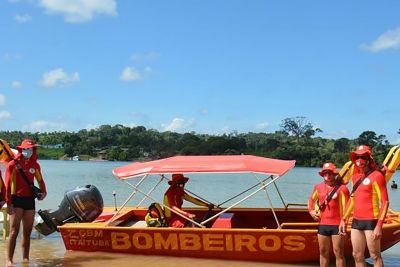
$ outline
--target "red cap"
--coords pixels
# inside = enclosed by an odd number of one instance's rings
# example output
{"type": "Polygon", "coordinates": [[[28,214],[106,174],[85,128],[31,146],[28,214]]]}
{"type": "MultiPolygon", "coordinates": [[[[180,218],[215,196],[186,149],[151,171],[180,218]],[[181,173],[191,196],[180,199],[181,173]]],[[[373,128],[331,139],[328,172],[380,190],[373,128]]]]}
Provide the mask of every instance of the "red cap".
{"type": "Polygon", "coordinates": [[[323,166],[322,170],[320,172],[319,170],[319,175],[323,177],[324,176],[324,172],[327,171],[331,171],[333,174],[337,175],[338,173],[336,166],[332,163],[328,162],[330,163],[325,163],[323,166]]]}
{"type": "Polygon", "coordinates": [[[186,177],[182,174],[172,174],[172,180],[167,182],[169,183],[168,184],[170,185],[175,184],[181,182],[185,183],[190,179],[186,177]]]}
{"type": "Polygon", "coordinates": [[[30,139],[26,139],[24,140],[23,140],[20,146],[17,146],[17,149],[21,150],[23,149],[27,149],[39,146],[35,143],[36,142],[30,139]]]}
{"type": "Polygon", "coordinates": [[[357,156],[366,155],[371,159],[373,160],[372,156],[372,152],[370,147],[366,145],[361,145],[355,150],[350,152],[349,156],[351,161],[354,163],[356,159],[357,156]]]}

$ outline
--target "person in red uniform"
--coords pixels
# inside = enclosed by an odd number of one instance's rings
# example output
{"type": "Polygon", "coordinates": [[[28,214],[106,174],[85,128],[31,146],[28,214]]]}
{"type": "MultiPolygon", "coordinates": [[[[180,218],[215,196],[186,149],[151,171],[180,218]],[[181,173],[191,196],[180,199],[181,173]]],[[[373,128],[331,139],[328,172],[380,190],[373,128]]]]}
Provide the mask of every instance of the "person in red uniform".
{"type": "Polygon", "coordinates": [[[326,201],[328,197],[334,189],[338,182],[336,178],[338,174],[336,167],[333,163],[325,163],[319,174],[319,175],[323,177],[324,181],[314,186],[313,190],[308,203],[308,209],[310,214],[314,220],[319,221],[318,230],[318,239],[320,255],[320,266],[329,266],[331,241],[333,246],[333,250],[336,258],[336,266],[345,266],[344,247],[344,236],[339,234],[339,225],[343,216],[344,207],[349,197],[349,191],[345,185],[341,185],[332,196],[330,201],[326,201]]]}
{"type": "Polygon", "coordinates": [[[6,191],[4,182],[1,174],[1,169],[0,171],[0,208],[2,208],[6,202],[6,191]]]}
{"type": "Polygon", "coordinates": [[[379,170],[376,165],[370,148],[366,145],[362,145],[350,153],[350,160],[355,164],[355,169],[351,179],[353,186],[353,191],[347,204],[344,217],[340,225],[340,231],[345,233],[346,223],[353,211],[353,219],[351,228],[351,239],[353,250],[353,255],[356,266],[365,266],[365,257],[364,255],[366,246],[375,266],[383,266],[383,261],[381,255],[381,248],[382,226],[389,205],[387,188],[385,179],[383,175],[379,170]]]}
{"type": "Polygon", "coordinates": [[[213,207],[213,204],[207,203],[186,193],[184,190],[185,185],[189,179],[182,174],[172,174],[172,180],[167,182],[170,186],[166,192],[164,196],[163,204],[171,209],[165,208],[164,213],[169,226],[172,227],[182,228],[185,227],[186,219],[178,215],[179,214],[192,219],[196,216],[195,215],[184,211],[182,209],[183,200],[186,200],[194,204],[211,208],[213,207]],[[169,210],[172,209],[173,211],[169,210]]]}
{"type": "Polygon", "coordinates": [[[22,141],[21,145],[17,147],[18,153],[15,159],[11,160],[6,167],[6,193],[7,211],[10,216],[10,231],[7,250],[7,266],[13,266],[13,257],[15,249],[17,236],[22,222],[22,236],[23,262],[29,262],[30,237],[34,221],[35,211],[35,198],[31,187],[23,177],[18,169],[18,165],[20,165],[22,170],[32,185],[35,177],[41,190],[38,199],[41,200],[47,196],[45,183],[42,176],[40,166],[37,161],[37,146],[33,140],[27,139],[22,141]]]}

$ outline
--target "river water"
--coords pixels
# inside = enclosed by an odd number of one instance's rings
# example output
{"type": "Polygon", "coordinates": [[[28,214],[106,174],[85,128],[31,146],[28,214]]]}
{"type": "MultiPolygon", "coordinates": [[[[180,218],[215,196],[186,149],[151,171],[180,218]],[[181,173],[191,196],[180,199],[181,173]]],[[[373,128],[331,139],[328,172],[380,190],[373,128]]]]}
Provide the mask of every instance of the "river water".
{"type": "MultiPolygon", "coordinates": [[[[158,266],[162,267],[179,266],[194,266],[198,267],[227,266],[295,266],[282,264],[270,264],[255,262],[244,262],[221,260],[184,258],[180,257],[148,256],[105,253],[95,253],[66,251],[59,233],[55,233],[45,237],[39,237],[37,233],[33,233],[31,247],[31,261],[27,263],[21,263],[20,241],[18,240],[16,251],[14,258],[15,266],[35,266],[42,267],[65,266],[71,267],[128,266],[158,266]]],[[[127,164],[127,162],[60,161],[59,161],[44,160],[40,162],[48,190],[48,195],[46,199],[37,203],[37,209],[57,209],[65,192],[78,186],[83,186],[89,184],[95,185],[101,192],[106,206],[113,206],[115,201],[119,207],[132,192],[124,182],[117,179],[113,176],[111,171],[115,167],[127,164]],[[116,195],[115,200],[112,193],[116,195]]],[[[186,188],[196,194],[201,196],[214,203],[218,204],[223,202],[232,196],[257,183],[255,179],[249,175],[209,175],[205,174],[199,175],[192,174],[186,188]]],[[[277,182],[285,203],[306,203],[313,185],[321,181],[316,168],[304,168],[296,167],[277,182]]],[[[400,243],[383,253],[385,266],[400,266],[400,243]]],[[[242,206],[258,206],[269,207],[265,193],[259,192],[255,197],[243,203],[242,206]]],[[[389,188],[390,208],[400,211],[400,189],[394,190],[389,188]]],[[[282,202],[274,187],[268,190],[274,206],[282,206],[282,202]]],[[[5,242],[0,240],[0,263],[5,262],[6,254],[5,242]]],[[[168,186],[165,182],[152,195],[159,199],[168,186]]],[[[137,195],[133,198],[132,205],[141,200],[141,196],[137,195]]],[[[400,181],[400,172],[394,174],[393,180],[400,181]]],[[[295,265],[298,266],[318,266],[318,263],[295,265]]],[[[148,205],[149,201],[143,203],[144,206],[148,205]]],[[[143,184],[145,189],[147,184],[143,184]]],[[[351,260],[348,265],[352,265],[351,260]]]]}

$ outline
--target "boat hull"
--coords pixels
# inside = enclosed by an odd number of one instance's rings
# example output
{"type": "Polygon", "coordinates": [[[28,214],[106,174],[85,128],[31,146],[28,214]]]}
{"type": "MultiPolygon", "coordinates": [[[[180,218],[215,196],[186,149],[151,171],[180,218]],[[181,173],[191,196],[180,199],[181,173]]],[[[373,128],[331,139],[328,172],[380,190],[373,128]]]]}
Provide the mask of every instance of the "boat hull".
{"type": "MultiPolygon", "coordinates": [[[[271,229],[219,228],[153,228],[137,225],[123,226],[110,226],[105,222],[95,222],[93,223],[71,223],[59,227],[65,246],[67,250],[86,251],[95,252],[93,251],[150,255],[156,255],[237,260],[291,263],[318,261],[319,253],[316,229],[316,224],[312,222],[300,223],[281,223],[282,228],[271,229]]],[[[390,224],[385,224],[383,229],[382,250],[389,248],[398,242],[400,238],[400,224],[397,217],[392,216],[390,224]]],[[[346,256],[351,257],[351,250],[350,233],[346,234],[345,246],[346,256]]]]}

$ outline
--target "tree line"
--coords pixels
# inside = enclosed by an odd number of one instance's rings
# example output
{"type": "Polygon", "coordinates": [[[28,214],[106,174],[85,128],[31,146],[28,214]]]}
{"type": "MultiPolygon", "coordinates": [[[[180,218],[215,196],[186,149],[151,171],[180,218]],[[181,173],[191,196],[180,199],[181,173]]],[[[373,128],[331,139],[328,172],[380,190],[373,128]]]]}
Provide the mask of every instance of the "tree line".
{"type": "Polygon", "coordinates": [[[69,157],[76,155],[87,155],[91,157],[99,157],[99,155],[108,160],[115,160],[126,161],[163,158],[176,155],[208,155],[249,154],[280,159],[295,159],[298,166],[307,166],[320,167],[323,162],[331,161],[339,166],[348,161],[348,155],[350,151],[360,144],[367,144],[373,149],[376,162],[381,163],[391,146],[385,135],[379,135],[373,131],[364,131],[355,139],[342,138],[336,139],[331,139],[314,136],[323,129],[315,128],[304,116],[283,119],[279,130],[272,133],[256,133],[252,132],[244,133],[233,133],[220,135],[198,134],[194,132],[182,133],[168,131],[162,132],[152,129],[147,129],[143,126],[131,127],[120,125],[103,125],[95,129],[83,129],[77,132],[57,132],[35,133],[16,131],[0,131],[0,138],[8,141],[12,147],[16,147],[24,138],[32,138],[40,144],[39,151],[39,158],[58,158],[60,154],[69,157]],[[56,144],[63,144],[61,149],[44,148],[56,144]]]}

